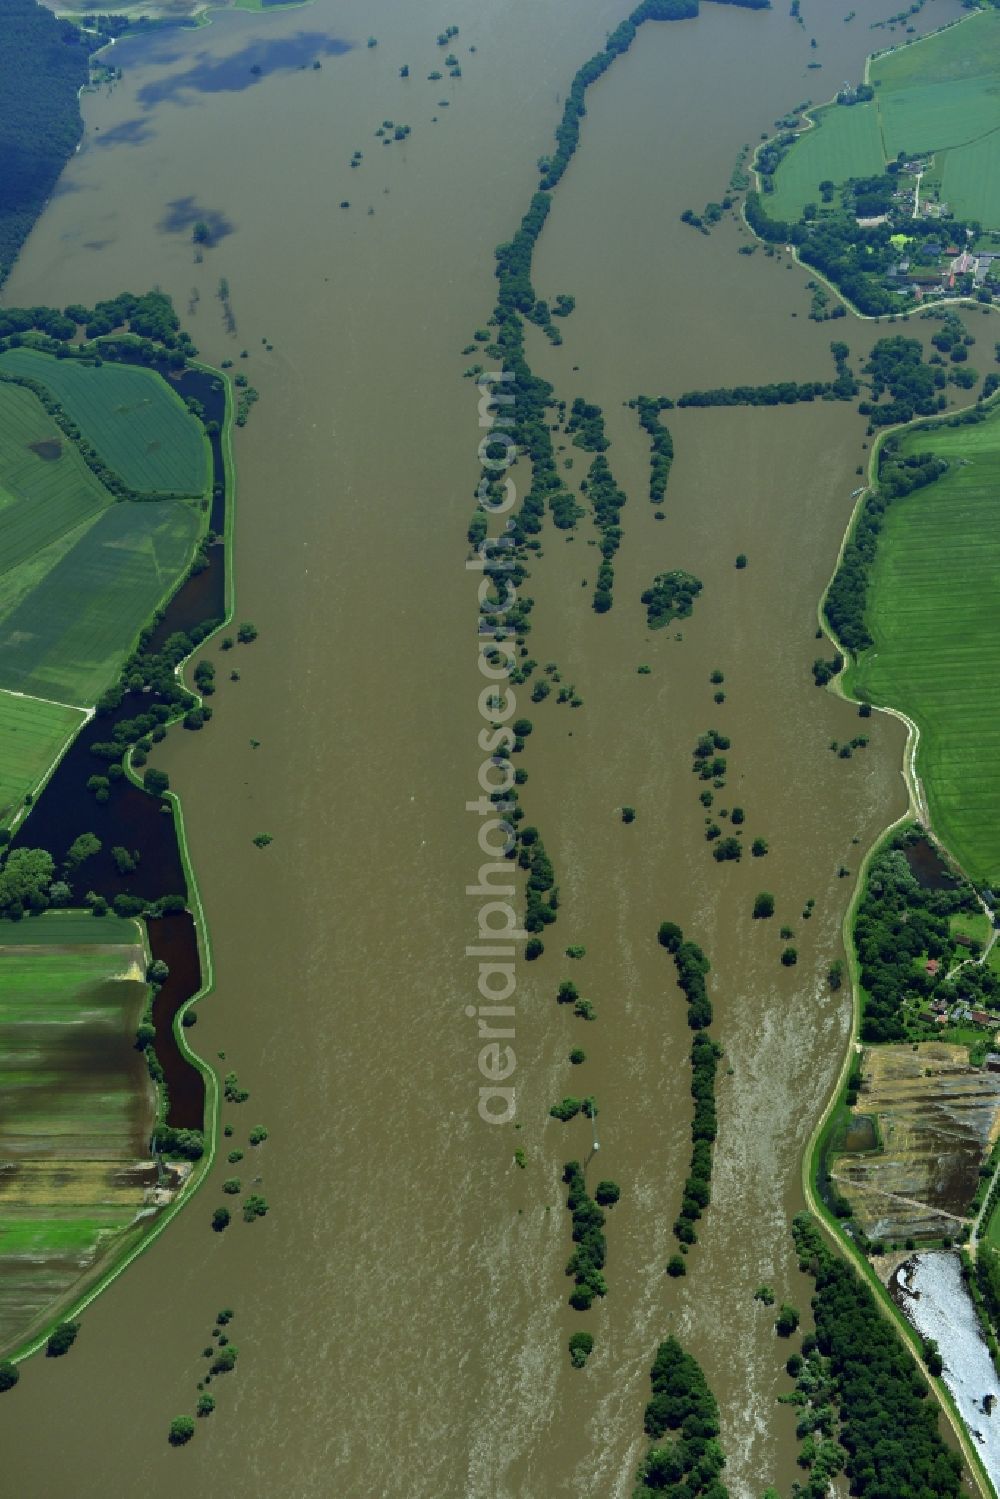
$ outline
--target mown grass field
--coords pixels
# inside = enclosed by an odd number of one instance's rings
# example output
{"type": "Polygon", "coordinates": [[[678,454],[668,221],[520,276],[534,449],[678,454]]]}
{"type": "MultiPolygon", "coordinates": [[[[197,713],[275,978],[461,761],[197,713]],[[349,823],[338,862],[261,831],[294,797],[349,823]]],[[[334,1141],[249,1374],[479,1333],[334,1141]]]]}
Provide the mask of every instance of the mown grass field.
{"type": "Polygon", "coordinates": [[[201,495],[207,486],[209,471],[207,446],[201,426],[172,388],[154,371],[142,367],[106,362],[97,367],[72,360],[60,360],[30,348],[15,348],[0,354],[0,370],[29,377],[45,384],[108,465],[132,490],[170,495],[201,495]]]}
{"type": "Polygon", "coordinates": [[[142,976],[144,956],[136,923],[109,919],[101,922],[75,912],[0,925],[0,1156],[6,1167],[0,1174],[0,1350],[14,1346],[94,1263],[96,1257],[133,1221],[145,1198],[138,1164],[147,1158],[148,1135],[153,1122],[153,1099],[143,1060],[132,1044],[147,992],[142,976]],[[110,939],[113,945],[68,945],[80,931],[110,939]]]}
{"type": "Polygon", "coordinates": [[[115,503],[69,540],[68,546],[23,564],[33,571],[31,588],[5,610],[0,597],[0,687],[74,705],[92,706],[116,675],[136,635],[159,604],[178,582],[192,555],[200,525],[199,514],[190,502],[115,503]]]}
{"type": "Polygon", "coordinates": [[[775,191],[765,201],[768,214],[777,219],[798,221],[807,202],[822,204],[818,183],[828,179],[838,184],[852,176],[877,175],[883,170],[884,162],[876,108],[873,102],[848,107],[835,105],[817,112],[815,125],[801,136],[779,165],[774,178],[775,191]]]}
{"type": "Polygon", "coordinates": [[[25,795],[34,789],[85,721],[85,715],[79,710],[65,707],[60,704],[15,697],[0,690],[0,826],[7,824],[23,803],[25,795]]]}
{"type": "Polygon", "coordinates": [[[911,431],[900,444],[904,453],[932,451],[953,465],[939,481],[893,504],[887,512],[871,580],[867,620],[875,644],[849,673],[849,690],[878,704],[898,707],[917,723],[921,734],[917,762],[935,829],[973,879],[1000,886],[1000,682],[993,659],[1000,574],[1000,408],[979,425],[911,431]]]}

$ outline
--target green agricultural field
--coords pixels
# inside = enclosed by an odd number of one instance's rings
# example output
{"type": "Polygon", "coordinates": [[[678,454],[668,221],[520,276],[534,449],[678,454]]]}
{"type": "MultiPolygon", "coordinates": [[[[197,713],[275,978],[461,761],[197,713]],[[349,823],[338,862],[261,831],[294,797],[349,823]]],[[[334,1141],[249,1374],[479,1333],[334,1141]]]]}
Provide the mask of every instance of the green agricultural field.
{"type": "Polygon", "coordinates": [[[832,105],[817,112],[815,125],[801,136],[779,165],[774,178],[775,192],[766,199],[767,212],[772,218],[797,222],[807,202],[821,205],[819,182],[829,180],[839,184],[851,176],[879,175],[885,167],[875,103],[864,103],[851,106],[832,105]]]}
{"type": "Polygon", "coordinates": [[[0,925],[0,1156],[5,1168],[0,1174],[0,1353],[8,1351],[46,1321],[52,1309],[91,1273],[101,1253],[118,1242],[145,1205],[156,1171],[145,1164],[156,1105],[143,1059],[132,1043],[145,1004],[144,953],[137,923],[66,913],[0,925]],[[87,946],[68,945],[82,930],[90,940],[87,946]],[[106,945],[93,946],[97,933],[106,945]]]}
{"type": "Polygon", "coordinates": [[[107,362],[98,366],[67,359],[60,360],[31,348],[14,348],[0,354],[0,371],[30,377],[48,388],[110,468],[133,490],[143,493],[190,496],[203,494],[209,481],[209,454],[202,426],[188,410],[179,396],[158,373],[143,367],[107,362]]]}
{"type": "MultiPolygon", "coordinates": [[[[0,379],[0,688],[70,706],[91,706],[113,680],[137,633],[180,581],[192,557],[203,519],[195,501],[116,502],[90,471],[74,445],[63,436],[33,393],[0,379]]],[[[13,700],[7,699],[0,715],[1,748],[16,752],[12,761],[0,754],[0,820],[11,796],[22,796],[51,762],[55,749],[43,759],[45,731],[37,707],[28,709],[21,740],[15,740],[13,700]],[[28,754],[32,737],[38,735],[37,754],[28,754]]],[[[163,386],[169,411],[194,428],[200,462],[204,446],[202,428],[163,386]]],[[[25,349],[12,352],[64,371],[66,364],[25,349]]],[[[88,374],[116,376],[124,371],[106,364],[88,374]]],[[[160,378],[140,369],[144,385],[160,378]]],[[[115,388],[103,383],[105,397],[115,388]]]]}
{"type": "Polygon", "coordinates": [[[69,532],[91,520],[114,502],[112,497],[87,466],[73,444],[68,443],[36,397],[25,388],[0,381],[0,578],[69,532]]]}
{"type": "Polygon", "coordinates": [[[191,503],[167,500],[153,503],[127,502],[112,505],[81,533],[17,604],[0,615],[0,687],[71,704],[91,706],[114,678],[141,627],[178,582],[193,553],[201,517],[191,503]]]}
{"type": "Polygon", "coordinates": [[[1000,12],[991,9],[871,61],[868,77],[876,92],[873,102],[848,107],[829,105],[815,112],[816,127],[802,134],[780,164],[774,176],[774,194],[766,199],[767,212],[774,218],[796,221],[807,202],[821,203],[817,184],[826,178],[839,185],[849,178],[879,174],[898,153],[938,153],[934,177],[943,170],[942,196],[958,218],[977,219],[988,227],[1000,227],[1000,12]]]}
{"type": "Polygon", "coordinates": [[[0,826],[4,826],[23,805],[26,794],[35,791],[51,766],[75,736],[85,720],[85,715],[79,710],[56,703],[18,697],[0,690],[0,826]]]}
{"type": "Polygon", "coordinates": [[[87,947],[95,945],[133,948],[141,941],[140,928],[135,920],[111,915],[97,917],[86,911],[72,910],[50,910],[40,915],[28,916],[17,922],[0,921],[0,945],[4,950],[17,946],[53,946],[87,947]]]}
{"type": "Polygon", "coordinates": [[[910,155],[958,146],[974,141],[997,129],[1000,116],[1000,83],[995,79],[982,77],[941,84],[929,84],[889,93],[875,91],[886,158],[893,159],[901,150],[910,155]]]}
{"type": "Polygon", "coordinates": [[[991,134],[971,144],[942,153],[943,161],[941,188],[941,197],[962,214],[990,227],[1000,227],[1000,128],[991,134]]]}
{"type": "Polygon", "coordinates": [[[997,153],[985,143],[1000,130],[1000,13],[991,9],[872,61],[868,75],[875,89],[886,156],[892,159],[901,149],[910,152],[948,151],[954,159],[941,193],[958,217],[976,218],[988,225],[1000,225],[1000,184],[997,180],[997,153]]]}
{"type": "Polygon", "coordinates": [[[918,41],[900,45],[887,54],[871,59],[868,82],[889,93],[929,84],[960,82],[977,77],[996,76],[1000,69],[1000,15],[991,11],[968,17],[958,25],[949,26],[918,41]]]}
{"type": "Polygon", "coordinates": [[[1000,682],[992,660],[996,629],[997,581],[1000,576],[1000,408],[994,407],[988,419],[979,425],[911,431],[900,444],[904,454],[929,451],[950,460],[953,467],[935,483],[893,504],[887,512],[870,586],[867,622],[875,644],[848,673],[850,690],[879,704],[900,708],[917,723],[921,733],[917,764],[935,829],[973,879],[1000,886],[1000,682]]]}

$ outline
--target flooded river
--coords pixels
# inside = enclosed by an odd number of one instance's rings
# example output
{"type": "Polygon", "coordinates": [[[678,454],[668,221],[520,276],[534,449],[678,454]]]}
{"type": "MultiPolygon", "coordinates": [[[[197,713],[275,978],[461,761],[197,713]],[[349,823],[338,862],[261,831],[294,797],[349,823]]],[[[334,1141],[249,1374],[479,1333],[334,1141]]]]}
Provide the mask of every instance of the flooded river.
{"type": "MultiPolygon", "coordinates": [[[[562,905],[540,961],[519,967],[516,1007],[517,1123],[495,1129],[479,1120],[475,970],[464,950],[475,936],[477,766],[476,575],[464,569],[481,430],[462,352],[493,307],[493,246],[510,236],[528,201],[572,75],[624,13],[608,0],[498,4],[318,3],[283,13],[220,13],[208,28],[117,46],[124,81],[83,101],[88,133],[4,292],[8,304],[83,302],[155,283],[169,291],[207,360],[233,359],[262,395],[237,443],[237,614],[258,624],[259,640],[225,658],[209,730],[170,738],[154,755],[180,793],[212,937],[217,983],[191,1039],[251,1091],[223,1120],[270,1130],[257,1158],[268,1218],[210,1232],[226,1164],[149,1252],[89,1309],[70,1358],[32,1361],[0,1411],[5,1493],[206,1493],[224,1485],[252,1494],[538,1499],[631,1493],[655,1344],[673,1331],[700,1360],[720,1405],[733,1499],[792,1484],[797,1443],[772,1319],[752,1298],[762,1279],[805,1309],[787,1224],[800,1206],[800,1154],[842,1058],[850,1000],[825,984],[861,851],[904,807],[900,725],[873,715],[868,748],[843,761],[828,746],[858,732],[854,708],[813,687],[816,609],[851,508],[865,425],[850,404],[666,412],[676,451],[662,522],[648,502],[648,443],[623,401],[701,386],[831,378],[830,338],[846,339],[856,362],[880,331],[869,325],[809,322],[806,276],[781,257],[736,254],[749,237],[728,219],[706,238],[678,220],[724,192],[736,155],[789,106],[859,76],[877,6],[858,0],[854,22],[806,0],[806,21],[706,4],[697,22],[648,25],[589,98],[580,151],[559,188],[534,264],[538,294],[576,296],[561,349],[530,337],[531,361],[567,401],[580,394],[604,407],[614,474],[628,492],[611,613],[589,608],[597,556],[589,517],[569,536],[547,524],[532,572],[532,654],[574,684],[583,706],[518,703],[532,718],[522,802],[554,860],[562,905]],[[707,951],[722,1061],[713,1197],[683,1281],[664,1276],[690,1146],[689,1030],[656,927],[674,920],[707,951]],[[583,1318],[567,1307],[570,1231],[561,1166],[590,1152],[590,1124],[549,1119],[549,1105],[573,1091],[598,1098],[601,1172],[623,1188],[608,1223],[608,1297],[583,1318]],[[709,725],[732,737],[723,806],[744,806],[747,835],[768,841],[768,856],[720,866],[711,856],[690,751],[709,725]],[[210,1326],[219,1307],[232,1306],[239,1371],[212,1384],[219,1408],[181,1453],[165,1442],[170,1419],[194,1407],[210,1326]],[[650,635],[638,597],[657,571],[675,566],[704,581],[692,619],[650,635]],[[576,1020],[553,996],[567,976],[594,1002],[596,1021],[576,1020]],[[597,1340],[585,1372],[570,1369],[565,1342],[584,1325],[597,1340]],[[449,78],[435,36],[449,23],[463,77],[449,78]],[[778,901],[774,921],[751,921],[754,893],[768,888],[778,901]],[[798,965],[781,967],[778,923],[794,927],[798,965]],[[196,258],[190,227],[201,218],[216,240],[196,258]],[[374,135],[385,120],[413,127],[403,142],[374,135]],[[725,704],[713,703],[714,668],[725,673],[725,704]],[[217,295],[226,280],[234,330],[217,295]]],[[[958,0],[933,0],[921,25],[959,14],[958,0]]]]}

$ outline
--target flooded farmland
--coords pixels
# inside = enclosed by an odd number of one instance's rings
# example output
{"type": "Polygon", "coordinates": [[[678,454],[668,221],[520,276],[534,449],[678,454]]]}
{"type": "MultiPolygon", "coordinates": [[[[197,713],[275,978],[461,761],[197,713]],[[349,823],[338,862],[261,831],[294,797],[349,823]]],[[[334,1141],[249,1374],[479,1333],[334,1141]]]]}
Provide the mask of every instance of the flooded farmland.
{"type": "MultiPolygon", "coordinates": [[[[527,204],[571,77],[623,14],[610,0],[581,0],[571,22],[554,2],[494,7],[318,2],[283,14],[216,13],[209,28],[118,45],[123,81],[84,100],[87,134],[3,293],[8,304],[87,302],[154,282],[169,292],[205,358],[244,370],[262,397],[237,439],[237,614],[258,626],[203,735],[172,734],[153,756],[179,792],[212,938],[216,984],[191,1039],[222,1071],[236,1067],[251,1099],[222,1119],[269,1129],[254,1167],[271,1207],[266,1221],[210,1232],[226,1166],[136,1264],[90,1308],[70,1359],[30,1362],[0,1421],[11,1492],[174,1496],[180,1484],[313,1496],[395,1493],[400,1449],[412,1496],[628,1495],[644,1443],[641,1418],[655,1345],[673,1331],[697,1357],[720,1404],[731,1494],[746,1499],[797,1474],[782,1348],[752,1292],[763,1279],[800,1308],[809,1304],[787,1228],[800,1203],[800,1154],[841,1063],[850,1001],[825,982],[861,852],[904,807],[900,725],[874,715],[865,752],[841,761],[828,746],[855,733],[855,709],[812,685],[817,602],[832,569],[864,455],[864,424],[851,405],[669,411],[675,458],[659,522],[648,500],[648,442],[626,400],[730,383],[831,378],[830,337],[845,338],[858,365],[878,328],[810,323],[807,278],[783,256],[738,255],[749,236],[730,218],[704,237],[679,220],[724,190],[737,152],[792,104],[860,74],[873,4],[850,26],[817,5],[806,32],[786,16],[705,4],[698,21],[648,26],[589,97],[581,148],[557,193],[533,266],[539,295],[576,297],[559,349],[529,330],[531,363],[568,403],[578,395],[604,408],[614,478],[627,492],[611,613],[589,606],[599,554],[590,517],[566,534],[547,524],[531,568],[532,654],[573,684],[583,705],[518,702],[532,721],[521,801],[555,864],[562,905],[537,963],[518,965],[516,1122],[493,1129],[479,1119],[472,902],[481,853],[466,802],[479,796],[476,575],[464,567],[481,435],[465,349],[494,304],[493,247],[510,236],[527,204]],[[655,933],[675,920],[707,951],[721,1062],[713,1196],[683,1281],[664,1276],[690,1143],[689,1038],[683,1003],[655,933]],[[570,1369],[566,1339],[584,1323],[567,1305],[570,1232],[561,1168],[592,1149],[590,1122],[551,1119],[549,1106],[574,1090],[598,1099],[601,1169],[623,1189],[608,1223],[607,1297],[585,1319],[597,1345],[585,1371],[570,1369]],[[731,738],[726,798],[770,852],[724,865],[713,860],[691,758],[708,726],[731,738]],[[193,1406],[208,1329],[222,1306],[235,1308],[240,1368],[183,1454],[166,1445],[169,1420],[193,1406]],[[691,618],[651,633],[639,594],[667,568],[685,568],[704,583],[691,618]],[[458,24],[462,78],[433,80],[444,22],[458,24]],[[582,1022],[554,999],[568,977],[592,1000],[597,1019],[582,1022]],[[799,962],[782,967],[777,922],[793,927],[799,962]],[[755,892],[775,893],[777,921],[751,920],[755,892]],[[197,253],[190,225],[214,224],[214,244],[197,253]],[[413,128],[402,141],[374,134],[387,119],[413,128]]],[[[933,0],[921,25],[959,14],[958,0],[933,0]]]]}

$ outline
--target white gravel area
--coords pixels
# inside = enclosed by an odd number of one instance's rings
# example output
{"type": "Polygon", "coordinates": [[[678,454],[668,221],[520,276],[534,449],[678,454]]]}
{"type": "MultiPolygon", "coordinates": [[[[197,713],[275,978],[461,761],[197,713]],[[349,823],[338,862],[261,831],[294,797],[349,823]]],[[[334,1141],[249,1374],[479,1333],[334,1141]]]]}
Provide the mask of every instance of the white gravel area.
{"type": "Polygon", "coordinates": [[[895,1276],[896,1300],[922,1336],[936,1339],[944,1364],[943,1377],[971,1434],[994,1486],[1000,1491],[1000,1384],[980,1329],[975,1309],[962,1281],[960,1260],[956,1254],[945,1251],[931,1251],[911,1256],[895,1276]],[[991,1393],[996,1399],[990,1416],[983,1411],[983,1396],[991,1393]]]}

